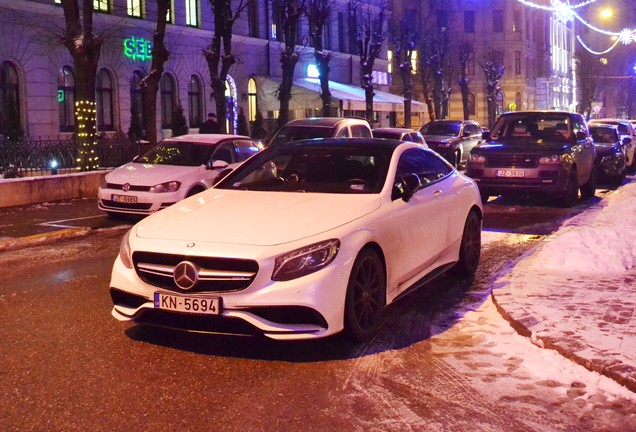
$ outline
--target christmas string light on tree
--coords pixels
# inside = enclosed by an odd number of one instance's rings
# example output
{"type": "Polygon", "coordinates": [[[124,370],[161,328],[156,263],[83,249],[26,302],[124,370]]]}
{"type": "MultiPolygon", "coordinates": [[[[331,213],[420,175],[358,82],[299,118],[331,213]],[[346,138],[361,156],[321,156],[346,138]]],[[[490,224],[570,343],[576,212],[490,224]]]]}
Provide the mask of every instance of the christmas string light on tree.
{"type": "Polygon", "coordinates": [[[636,29],[624,29],[618,32],[602,29],[593,25],[584,19],[576,10],[596,2],[596,0],[589,0],[570,5],[570,0],[551,0],[549,6],[538,4],[528,0],[517,0],[521,3],[527,6],[547,11],[554,12],[555,18],[564,23],[576,20],[590,29],[602,34],[612,37],[616,39],[610,47],[602,51],[596,51],[587,46],[579,35],[575,36],[582,46],[592,54],[600,55],[605,54],[612,50],[620,43],[627,45],[636,42],[636,29]]]}
{"type": "Polygon", "coordinates": [[[99,168],[99,159],[95,150],[97,146],[96,135],[96,106],[95,102],[82,100],[75,103],[75,114],[78,128],[77,137],[80,143],[79,158],[76,159],[78,169],[84,171],[95,170],[99,168]]]}

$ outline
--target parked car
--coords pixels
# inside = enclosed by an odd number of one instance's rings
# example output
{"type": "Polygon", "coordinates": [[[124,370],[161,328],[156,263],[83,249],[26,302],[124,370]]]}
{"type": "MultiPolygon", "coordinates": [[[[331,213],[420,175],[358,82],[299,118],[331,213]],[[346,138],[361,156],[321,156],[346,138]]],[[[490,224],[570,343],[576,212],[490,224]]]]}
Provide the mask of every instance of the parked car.
{"type": "MultiPolygon", "coordinates": [[[[593,140],[597,155],[596,162],[600,180],[605,180],[613,184],[620,185],[625,177],[626,173],[626,158],[624,141],[621,140],[617,126],[613,125],[594,124],[590,124],[589,129],[593,140]]],[[[631,144],[631,137],[629,139],[631,144]]]]}
{"type": "Polygon", "coordinates": [[[414,142],[422,144],[426,144],[425,140],[419,131],[407,128],[374,128],[372,131],[374,138],[397,139],[397,140],[414,142]]]}
{"type": "Polygon", "coordinates": [[[419,144],[377,139],[330,139],[283,143],[268,147],[241,165],[211,189],[138,222],[124,237],[113,270],[110,285],[114,317],[120,320],[204,332],[261,335],[280,340],[320,338],[344,331],[354,340],[364,340],[375,332],[385,307],[422,282],[422,278],[453,268],[456,274],[473,275],[480,259],[482,208],[477,186],[434,152],[419,144]]]}
{"type": "Polygon", "coordinates": [[[636,172],[636,137],[635,139],[636,131],[629,120],[621,119],[595,119],[589,121],[587,125],[598,125],[602,124],[607,125],[613,125],[617,126],[621,141],[624,143],[627,162],[627,171],[631,173],[636,172]]]}
{"type": "Polygon", "coordinates": [[[120,215],[147,215],[167,207],[185,198],[209,188],[220,174],[227,172],[260,150],[258,144],[249,137],[237,135],[215,134],[190,134],[164,140],[132,161],[114,170],[105,176],[98,190],[98,207],[112,217],[120,215]]]}
{"type": "Polygon", "coordinates": [[[594,196],[597,182],[596,161],[596,151],[585,120],[580,114],[563,111],[521,111],[506,113],[500,116],[493,127],[490,134],[485,134],[488,141],[473,148],[467,167],[467,174],[477,182],[484,202],[492,195],[524,196],[531,195],[554,198],[566,207],[574,205],[577,201],[579,188],[584,199],[594,196]]]}
{"type": "Polygon", "coordinates": [[[275,145],[287,142],[317,138],[368,138],[372,137],[372,130],[367,120],[358,118],[324,117],[315,117],[313,118],[307,118],[291,120],[277,132],[270,142],[270,145],[275,145]]]}
{"type": "Polygon", "coordinates": [[[456,167],[466,163],[472,148],[483,142],[483,132],[481,127],[477,122],[469,120],[434,120],[424,125],[420,130],[428,146],[440,154],[456,167]]]}

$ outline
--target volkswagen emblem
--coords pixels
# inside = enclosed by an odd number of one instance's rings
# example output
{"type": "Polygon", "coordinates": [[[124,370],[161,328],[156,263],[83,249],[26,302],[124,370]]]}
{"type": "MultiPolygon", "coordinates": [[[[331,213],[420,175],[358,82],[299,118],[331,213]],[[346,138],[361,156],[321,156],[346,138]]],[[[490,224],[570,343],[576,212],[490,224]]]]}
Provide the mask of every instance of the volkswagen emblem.
{"type": "Polygon", "coordinates": [[[173,273],[173,278],[177,286],[183,290],[189,290],[193,288],[196,284],[198,280],[198,270],[196,266],[192,263],[188,261],[182,261],[174,268],[173,273]]]}
{"type": "Polygon", "coordinates": [[[122,186],[122,191],[126,192],[130,190],[130,185],[131,184],[127,183],[122,186]]]}

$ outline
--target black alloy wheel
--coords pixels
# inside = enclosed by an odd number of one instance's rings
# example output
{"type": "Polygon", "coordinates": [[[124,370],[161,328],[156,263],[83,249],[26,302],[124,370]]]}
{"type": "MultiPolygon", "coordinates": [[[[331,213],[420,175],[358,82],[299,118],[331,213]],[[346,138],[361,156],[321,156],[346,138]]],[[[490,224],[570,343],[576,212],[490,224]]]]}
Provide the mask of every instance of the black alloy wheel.
{"type": "Polygon", "coordinates": [[[565,193],[561,198],[560,202],[563,207],[571,207],[575,205],[578,199],[578,194],[579,190],[578,185],[578,175],[576,169],[573,167],[567,180],[565,193]]]}
{"type": "Polygon", "coordinates": [[[480,261],[481,245],[481,219],[473,209],[467,217],[464,228],[460,247],[459,260],[454,269],[463,276],[472,276],[476,271],[480,261]]]}
{"type": "Polygon", "coordinates": [[[370,338],[375,332],[379,324],[386,301],[386,278],[383,264],[377,253],[370,249],[363,249],[359,254],[354,263],[348,284],[345,302],[345,309],[344,324],[347,337],[357,342],[361,342],[370,338]]]}
{"type": "Polygon", "coordinates": [[[186,197],[190,197],[204,191],[205,189],[201,187],[196,187],[192,189],[187,193],[186,197]]]}
{"type": "Polygon", "coordinates": [[[589,178],[587,183],[581,186],[580,191],[581,189],[581,197],[584,199],[589,199],[594,197],[596,191],[597,183],[597,172],[596,165],[593,165],[590,174],[589,178]]]}

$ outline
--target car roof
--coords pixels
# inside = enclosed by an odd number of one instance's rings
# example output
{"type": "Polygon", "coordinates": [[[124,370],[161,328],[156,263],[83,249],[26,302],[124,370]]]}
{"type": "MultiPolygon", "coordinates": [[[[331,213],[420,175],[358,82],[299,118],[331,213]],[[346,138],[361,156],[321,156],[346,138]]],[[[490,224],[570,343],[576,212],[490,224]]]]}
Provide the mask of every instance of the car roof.
{"type": "Polygon", "coordinates": [[[425,148],[425,146],[410,142],[406,142],[392,139],[364,138],[318,138],[314,139],[286,142],[279,144],[275,147],[280,148],[313,147],[313,148],[326,147],[351,148],[363,148],[367,149],[371,148],[391,151],[395,150],[398,146],[411,144],[425,148]]]}
{"type": "Polygon", "coordinates": [[[394,133],[398,134],[405,133],[416,133],[418,132],[414,130],[409,128],[386,127],[384,128],[375,128],[371,131],[375,132],[379,132],[394,133]]]}
{"type": "Polygon", "coordinates": [[[299,125],[322,127],[334,127],[340,123],[345,122],[355,124],[363,124],[368,126],[369,124],[367,120],[356,118],[328,117],[313,117],[309,118],[305,118],[292,120],[287,123],[286,126],[301,126],[299,125]]]}
{"type": "Polygon", "coordinates": [[[630,123],[631,125],[631,121],[627,119],[618,119],[609,118],[605,118],[601,119],[593,119],[588,122],[596,124],[600,123],[611,124],[619,123],[624,124],[630,123]]]}
{"type": "Polygon", "coordinates": [[[176,142],[194,142],[204,144],[216,144],[222,141],[230,139],[235,139],[237,138],[242,139],[253,140],[249,137],[240,135],[228,134],[189,134],[173,137],[167,138],[163,141],[176,142]]]}

